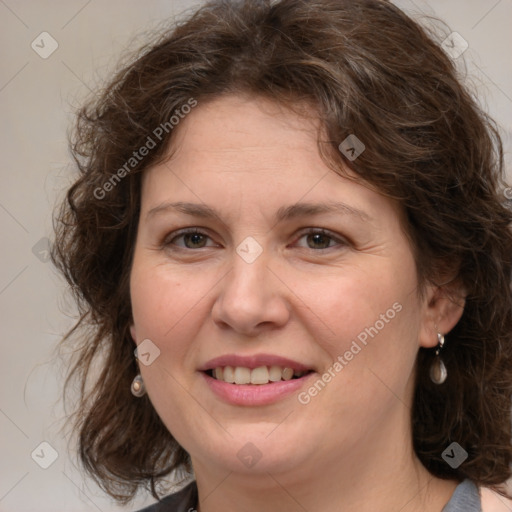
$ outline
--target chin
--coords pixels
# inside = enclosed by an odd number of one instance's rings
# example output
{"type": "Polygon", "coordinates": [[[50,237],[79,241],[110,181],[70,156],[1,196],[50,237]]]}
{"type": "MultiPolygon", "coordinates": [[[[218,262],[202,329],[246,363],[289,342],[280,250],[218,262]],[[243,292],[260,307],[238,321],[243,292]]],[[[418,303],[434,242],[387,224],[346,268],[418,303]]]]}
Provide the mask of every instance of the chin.
{"type": "Polygon", "coordinates": [[[301,436],[287,431],[284,425],[271,427],[266,423],[263,429],[261,425],[238,425],[234,428],[227,429],[232,436],[226,435],[216,442],[210,438],[208,446],[196,447],[197,451],[203,454],[208,453],[209,464],[220,469],[242,475],[264,475],[268,477],[268,473],[275,474],[291,472],[311,459],[318,450],[319,440],[315,443],[311,441],[312,449],[308,449],[310,443],[301,436]],[[272,429],[275,429],[275,434],[271,433],[272,429]]]}

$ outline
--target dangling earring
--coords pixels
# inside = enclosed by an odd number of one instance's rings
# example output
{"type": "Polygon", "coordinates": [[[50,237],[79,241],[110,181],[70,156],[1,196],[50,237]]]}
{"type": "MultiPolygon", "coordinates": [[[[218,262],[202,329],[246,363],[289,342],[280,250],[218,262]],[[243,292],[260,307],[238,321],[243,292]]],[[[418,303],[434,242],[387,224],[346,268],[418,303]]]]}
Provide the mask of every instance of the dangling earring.
{"type": "Polygon", "coordinates": [[[135,376],[135,377],[132,382],[131,387],[131,391],[134,396],[139,398],[145,395],[146,393],[144,382],[140,373],[135,376]]]}
{"type": "Polygon", "coordinates": [[[438,345],[436,349],[435,358],[431,365],[430,370],[430,377],[433,382],[438,385],[444,383],[447,377],[447,370],[445,365],[440,356],[440,353],[444,345],[445,339],[441,333],[437,333],[438,341],[438,345]]]}

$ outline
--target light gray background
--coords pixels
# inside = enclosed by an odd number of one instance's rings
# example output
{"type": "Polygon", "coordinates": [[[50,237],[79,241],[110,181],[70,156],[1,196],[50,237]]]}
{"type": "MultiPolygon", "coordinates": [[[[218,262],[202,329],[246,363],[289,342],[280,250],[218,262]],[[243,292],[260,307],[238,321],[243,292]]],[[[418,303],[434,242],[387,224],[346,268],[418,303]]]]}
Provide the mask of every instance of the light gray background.
{"type": "MultiPolygon", "coordinates": [[[[198,3],[184,0],[51,1],[0,0],[0,42],[2,50],[2,64],[0,74],[0,105],[2,132],[0,144],[1,172],[0,202],[1,254],[0,277],[0,310],[2,345],[0,381],[0,511],[100,511],[135,510],[152,499],[144,495],[127,509],[117,508],[95,485],[76,470],[73,451],[59,431],[64,414],[60,402],[63,369],[54,358],[53,351],[61,335],[71,324],[69,300],[65,296],[63,283],[45,258],[43,238],[51,236],[52,208],[73,178],[65,136],[75,107],[86,92],[107,75],[125,48],[135,49],[142,40],[134,37],[198,3]],[[48,59],[42,59],[31,47],[32,41],[43,31],[49,32],[60,46],[48,59]],[[30,455],[42,441],[50,442],[59,456],[48,469],[39,468],[30,455]]],[[[510,59],[512,0],[399,0],[398,4],[414,16],[425,14],[438,16],[468,41],[469,47],[462,58],[467,62],[472,86],[502,128],[509,160],[512,141],[512,63],[510,59]]]]}

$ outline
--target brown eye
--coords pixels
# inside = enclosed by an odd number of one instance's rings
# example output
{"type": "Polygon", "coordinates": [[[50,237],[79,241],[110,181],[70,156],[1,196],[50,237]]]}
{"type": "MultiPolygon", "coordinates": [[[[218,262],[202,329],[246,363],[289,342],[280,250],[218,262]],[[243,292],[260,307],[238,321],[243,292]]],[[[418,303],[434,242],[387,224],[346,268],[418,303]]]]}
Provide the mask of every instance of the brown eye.
{"type": "Polygon", "coordinates": [[[317,233],[306,235],[308,247],[312,249],[324,249],[329,247],[332,241],[332,237],[329,236],[322,233],[317,233]]]}
{"type": "Polygon", "coordinates": [[[195,230],[193,231],[186,231],[178,232],[174,237],[168,237],[168,242],[165,242],[165,245],[170,246],[176,246],[183,249],[199,249],[215,245],[211,240],[209,236],[201,232],[195,230]]]}
{"type": "Polygon", "coordinates": [[[316,250],[328,249],[337,246],[343,246],[348,245],[342,239],[331,234],[323,230],[317,230],[311,230],[303,234],[299,238],[297,243],[299,247],[316,250]],[[305,243],[300,241],[305,240],[305,243]]]}
{"type": "Polygon", "coordinates": [[[205,247],[207,237],[199,233],[190,233],[182,235],[183,237],[184,243],[186,247],[191,249],[205,247]]]}

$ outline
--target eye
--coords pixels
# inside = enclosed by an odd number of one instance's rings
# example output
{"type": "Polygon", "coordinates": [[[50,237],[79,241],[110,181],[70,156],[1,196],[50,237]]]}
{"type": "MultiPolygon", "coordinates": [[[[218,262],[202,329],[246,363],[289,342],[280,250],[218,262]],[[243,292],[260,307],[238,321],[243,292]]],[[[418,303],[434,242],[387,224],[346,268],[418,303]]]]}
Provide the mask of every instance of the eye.
{"type": "Polygon", "coordinates": [[[171,234],[164,243],[165,246],[172,245],[186,249],[199,249],[216,245],[209,236],[201,232],[196,228],[192,229],[184,230],[171,234]]]}
{"type": "Polygon", "coordinates": [[[348,245],[345,241],[322,229],[311,229],[302,234],[298,240],[305,239],[305,245],[301,245],[298,241],[297,244],[301,247],[316,250],[328,249],[337,245],[348,245]]]}

